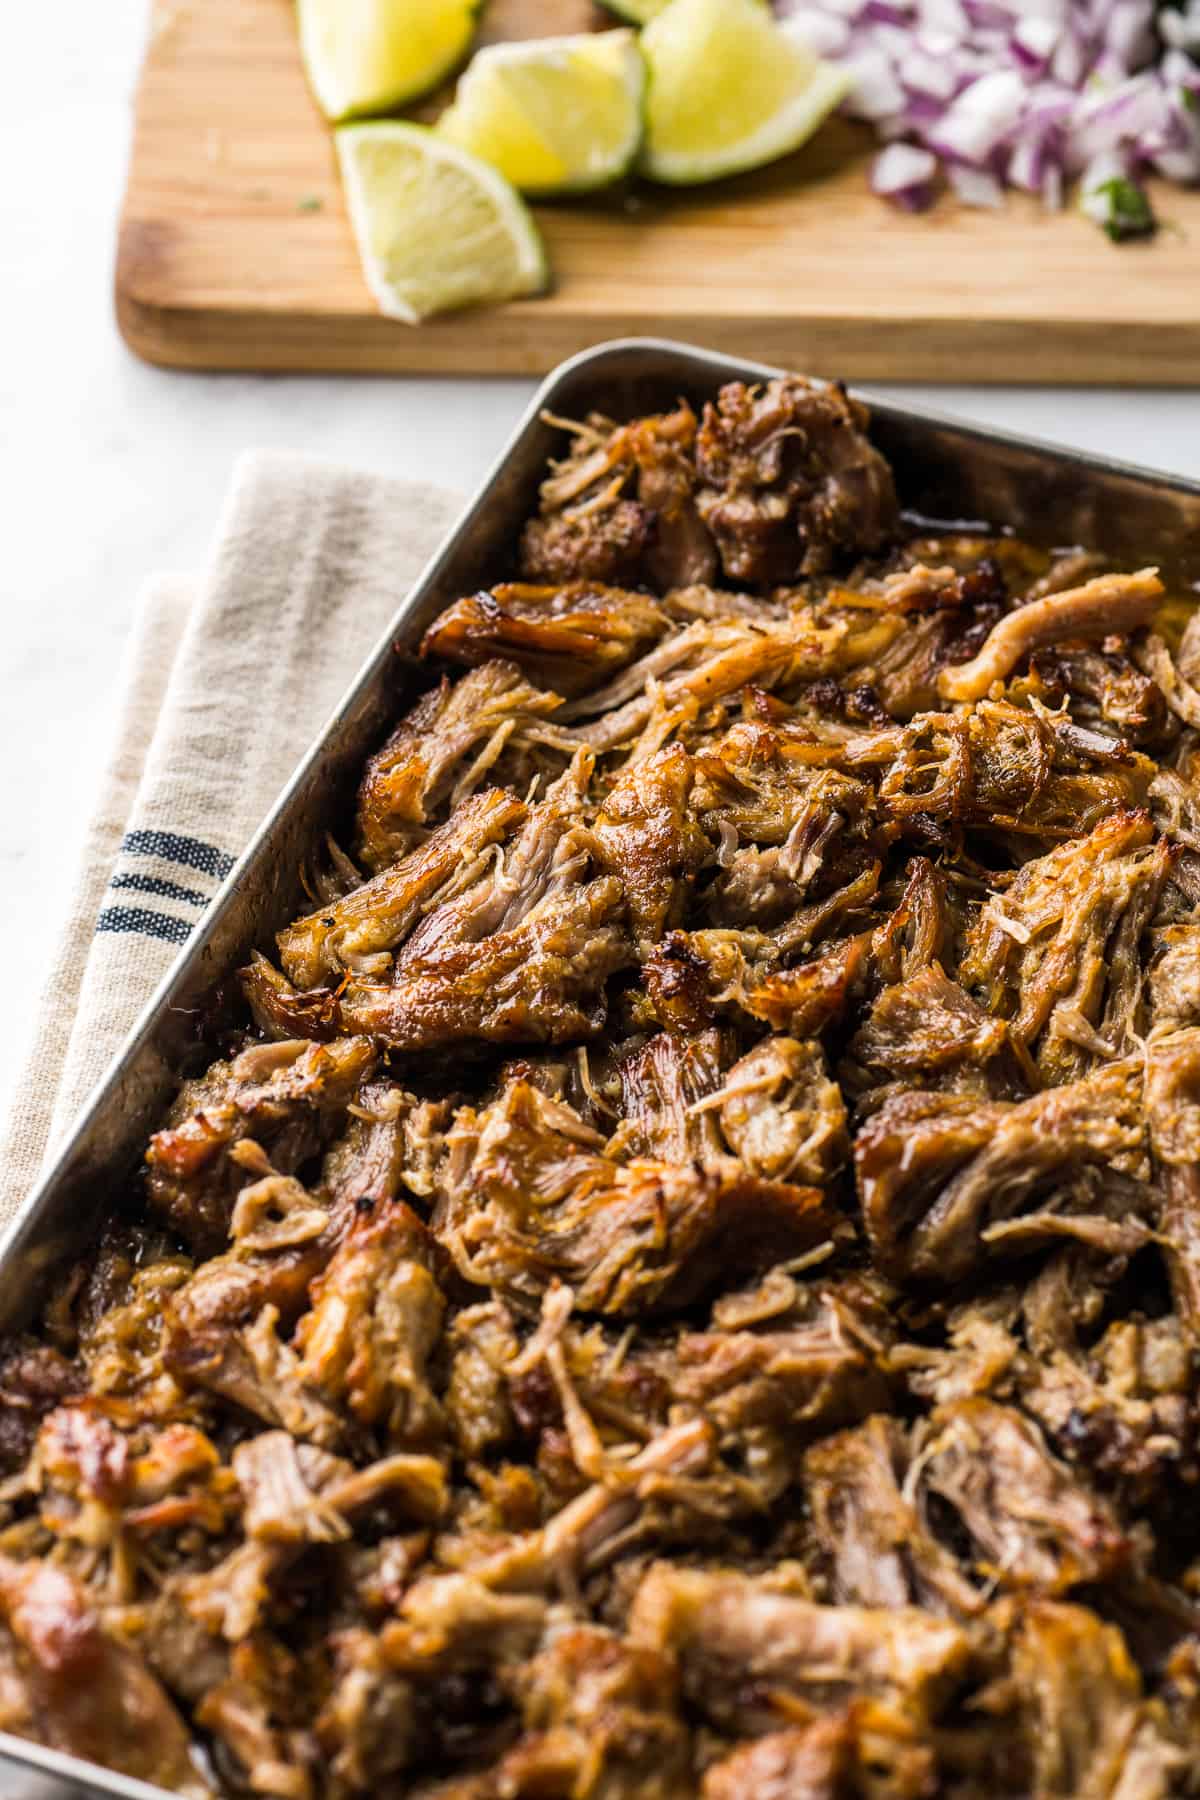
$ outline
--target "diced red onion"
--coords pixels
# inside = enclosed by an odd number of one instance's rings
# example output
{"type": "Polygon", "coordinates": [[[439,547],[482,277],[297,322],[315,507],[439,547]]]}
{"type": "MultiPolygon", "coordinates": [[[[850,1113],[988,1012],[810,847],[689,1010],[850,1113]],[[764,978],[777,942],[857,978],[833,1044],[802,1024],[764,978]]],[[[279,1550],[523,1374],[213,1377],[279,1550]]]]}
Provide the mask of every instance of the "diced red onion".
{"type": "Polygon", "coordinates": [[[947,175],[951,186],[961,201],[966,205],[977,208],[1000,208],[1003,204],[1003,189],[999,180],[989,172],[971,167],[965,164],[948,164],[947,175]]]}
{"type": "Polygon", "coordinates": [[[775,0],[817,53],[844,64],[854,78],[844,111],[869,122],[886,145],[871,173],[874,189],[906,207],[931,203],[940,169],[963,204],[993,207],[1007,184],[1041,196],[1046,207],[1060,207],[1068,181],[1096,188],[1095,169],[1116,168],[1131,181],[1151,170],[1180,183],[1200,183],[1200,65],[1200,0],[1162,11],[1150,0],[775,0]]]}
{"type": "Polygon", "coordinates": [[[938,160],[930,151],[905,143],[897,142],[882,151],[873,164],[870,183],[876,193],[909,210],[923,210],[932,203],[934,182],[938,172],[938,160]]]}

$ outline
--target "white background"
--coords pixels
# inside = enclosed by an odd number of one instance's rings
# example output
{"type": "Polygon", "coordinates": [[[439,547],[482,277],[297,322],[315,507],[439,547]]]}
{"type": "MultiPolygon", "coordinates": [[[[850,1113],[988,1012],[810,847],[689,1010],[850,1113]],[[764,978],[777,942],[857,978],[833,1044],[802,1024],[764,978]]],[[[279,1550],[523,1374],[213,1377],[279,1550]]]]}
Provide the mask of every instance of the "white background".
{"type": "MultiPolygon", "coordinates": [[[[16,1074],[20,1046],[109,731],[112,687],[139,586],[150,571],[201,567],[232,460],[246,446],[288,447],[467,488],[481,476],[531,388],[529,383],[176,375],[141,366],[124,350],[112,323],[111,274],[116,219],[127,158],[131,102],[146,21],[145,0],[70,0],[51,7],[25,2],[6,9],[0,116],[0,528],[0,939],[5,949],[6,1028],[0,1033],[0,1103],[16,1074]]],[[[945,388],[890,390],[971,417],[1200,477],[1200,395],[945,388]]]]}

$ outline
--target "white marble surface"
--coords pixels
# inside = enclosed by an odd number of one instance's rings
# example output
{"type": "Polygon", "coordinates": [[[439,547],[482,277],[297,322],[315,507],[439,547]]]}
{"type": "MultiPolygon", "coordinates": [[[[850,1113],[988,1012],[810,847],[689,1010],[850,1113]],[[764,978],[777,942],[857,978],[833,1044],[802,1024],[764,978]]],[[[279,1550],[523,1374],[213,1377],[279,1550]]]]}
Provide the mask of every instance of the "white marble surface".
{"type": "MultiPolygon", "coordinates": [[[[0,491],[3,495],[0,667],[0,938],[9,948],[6,989],[18,1016],[29,1015],[109,729],[114,677],[140,583],[153,569],[197,569],[203,562],[232,459],[243,446],[284,446],[467,488],[481,475],[531,389],[526,382],[214,377],[165,373],[142,366],[127,354],[113,327],[110,296],[114,227],[127,153],[130,102],[145,23],[144,0],[68,0],[67,7],[21,7],[8,25],[5,107],[0,112],[0,314],[7,328],[0,368],[0,491]]],[[[893,391],[962,414],[1200,477],[1200,395],[950,389],[893,391]]],[[[0,1103],[16,1073],[20,1033],[0,1033],[0,1103]]]]}

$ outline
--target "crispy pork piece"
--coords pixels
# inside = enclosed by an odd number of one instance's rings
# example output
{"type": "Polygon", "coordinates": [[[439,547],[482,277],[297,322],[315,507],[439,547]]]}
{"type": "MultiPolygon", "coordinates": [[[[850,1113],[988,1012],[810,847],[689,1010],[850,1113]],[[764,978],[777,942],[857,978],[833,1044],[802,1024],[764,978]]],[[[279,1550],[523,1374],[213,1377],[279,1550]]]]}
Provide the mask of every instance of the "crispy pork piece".
{"type": "Polygon", "coordinates": [[[808,1725],[785,1728],[739,1748],[707,1769],[700,1790],[700,1800],[743,1800],[751,1794],[758,1800],[847,1800],[858,1791],[854,1779],[854,1734],[850,1713],[818,1719],[808,1725]]]}
{"type": "Polygon", "coordinates": [[[84,1589],[66,1571],[38,1559],[20,1563],[0,1557],[0,1615],[10,1636],[12,1675],[2,1684],[0,1726],[67,1753],[198,1800],[214,1792],[192,1756],[189,1733],[164,1690],[134,1651],[106,1633],[84,1589]]]}
{"type": "Polygon", "coordinates": [[[731,832],[739,843],[785,848],[792,839],[801,859],[815,848],[811,842],[800,848],[799,835],[829,835],[829,827],[812,834],[811,820],[838,816],[842,833],[862,837],[870,835],[872,792],[863,782],[833,766],[848,754],[843,743],[825,744],[804,727],[787,721],[743,718],[697,753],[697,801],[708,830],[720,835],[726,857],[732,848],[731,832]]]}
{"type": "Polygon", "coordinates": [[[870,788],[854,777],[806,762],[805,753],[813,745],[780,728],[742,720],[696,757],[696,797],[706,831],[719,845],[717,859],[721,872],[706,892],[706,911],[716,926],[775,928],[786,926],[804,907],[819,907],[823,898],[849,884],[864,866],[874,862],[885,841],[877,831],[870,788]]]}
{"type": "Polygon", "coordinates": [[[1144,1027],[1140,951],[1176,854],[1143,812],[1116,812],[1100,822],[1086,838],[1073,840],[1024,865],[1007,889],[988,898],[968,935],[958,979],[992,1013],[1009,1021],[1012,1035],[1034,1053],[1044,1079],[1055,1084],[1075,1080],[1097,1064],[1128,1053],[1144,1027]]]}
{"type": "MultiPolygon", "coordinates": [[[[604,1019],[604,983],[631,960],[632,952],[624,927],[624,890],[616,875],[588,879],[600,860],[599,841],[584,820],[583,797],[593,769],[590,753],[582,752],[546,796],[526,813],[514,838],[465,865],[402,943],[386,928],[393,945],[386,969],[348,976],[330,1005],[342,1028],[381,1038],[392,1048],[412,1052],[479,1039],[495,1042],[556,1042],[592,1034],[604,1019]]],[[[310,997],[299,993],[290,1000],[301,1010],[310,997]]],[[[373,930],[368,906],[362,930],[373,930]]]]}
{"type": "Polygon", "coordinates": [[[539,687],[570,697],[595,686],[632,661],[672,627],[670,618],[649,594],[582,581],[570,581],[563,585],[501,584],[460,600],[440,615],[422,641],[423,654],[473,666],[497,657],[514,663],[539,687]]]}
{"type": "Polygon", "coordinates": [[[934,961],[905,981],[885,987],[847,1048],[856,1088],[909,1087],[970,1095],[983,1099],[1018,1100],[1041,1083],[1021,1040],[1014,1042],[1007,1022],[985,1012],[956,982],[951,981],[934,961]]]}
{"type": "Polygon", "coordinates": [[[107,1555],[109,1596],[130,1598],[134,1583],[130,1544],[171,1543],[170,1534],[188,1533],[196,1543],[200,1532],[218,1538],[228,1530],[237,1509],[216,1448],[205,1432],[179,1421],[148,1431],[134,1419],[122,1419],[133,1429],[120,1431],[94,1399],[57,1409],[44,1422],[37,1441],[36,1462],[40,1480],[39,1510],[45,1527],[64,1545],[78,1545],[89,1564],[107,1555]]]}
{"type": "Polygon", "coordinates": [[[518,1078],[482,1116],[465,1110],[456,1123],[449,1171],[433,1219],[433,1230],[465,1278],[529,1304],[538,1300],[554,1276],[571,1285],[581,1310],[624,1315],[684,1306],[723,1278],[811,1248],[829,1234],[831,1221],[819,1191],[750,1177],[732,1157],[687,1167],[640,1158],[618,1166],[602,1155],[604,1140],[572,1111],[518,1078]]]}
{"type": "Polygon", "coordinates": [[[362,1424],[380,1428],[388,1445],[410,1448],[437,1439],[445,1429],[442,1409],[429,1384],[428,1362],[440,1339],[446,1303],[432,1269],[436,1247],[420,1220],[403,1201],[363,1207],[329,1264],[311,1285],[312,1306],[301,1319],[296,1334],[300,1377],[334,1406],[343,1406],[362,1424]]]}
{"type": "Polygon", "coordinates": [[[378,1053],[364,1036],[343,1038],[324,1047],[301,1039],[251,1047],[229,1063],[215,1063],[201,1079],[184,1084],[162,1129],[152,1137],[146,1154],[148,1197],[168,1223],[202,1254],[225,1247],[236,1198],[248,1181],[265,1172],[263,1158],[241,1153],[250,1145],[269,1152],[272,1171],[287,1175],[322,1146],[334,1122],[375,1067],[378,1053]]]}
{"type": "MultiPolygon", "coordinates": [[[[1192,1759],[1167,1739],[1159,1711],[1144,1700],[1139,1674],[1120,1631],[1083,1607],[1033,1598],[1001,1610],[1001,1621],[1011,1634],[1011,1657],[1006,1689],[1016,1713],[1016,1742],[1000,1750],[1007,1763],[1007,1777],[1035,1800],[1165,1800],[1192,1759]]],[[[992,1779],[1003,1780],[1002,1766],[992,1766],[992,1779]]],[[[1004,1747],[1006,1733],[996,1734],[1004,1747]]]]}
{"type": "Polygon", "coordinates": [[[1152,1151],[1159,1162],[1180,1167],[1193,1167],[1200,1163],[1200,1028],[1190,1026],[1184,1030],[1153,1034],[1146,1044],[1145,1105],[1152,1151]]]}
{"type": "Polygon", "coordinates": [[[930,1530],[908,1482],[913,1456],[908,1433],[898,1420],[878,1414],[858,1426],[826,1438],[809,1448],[804,1455],[801,1477],[809,1518],[809,1561],[820,1582],[820,1592],[835,1604],[887,1608],[917,1605],[933,1613],[969,1617],[983,1609],[984,1591],[959,1565],[957,1558],[930,1530]]]}
{"type": "Polygon", "coordinates": [[[449,1427],[464,1456],[476,1461],[507,1444],[514,1432],[514,1419],[509,1397],[508,1367],[521,1353],[512,1315],[502,1302],[492,1301],[459,1310],[448,1330],[450,1366],[444,1402],[449,1427]]]}
{"type": "MultiPolygon", "coordinates": [[[[1153,743],[1162,737],[1167,720],[1167,705],[1161,685],[1138,668],[1127,653],[1100,645],[1075,648],[1042,649],[1034,653],[1029,667],[1048,704],[1057,709],[1066,699],[1070,718],[1076,725],[1103,731],[1130,745],[1153,743]]],[[[1161,641],[1148,634],[1145,647],[1161,641]]]]}
{"type": "Polygon", "coordinates": [[[819,1044],[781,1036],[766,1038],[728,1071],[722,1087],[703,1105],[718,1105],[721,1130],[729,1149],[751,1173],[771,1180],[797,1180],[812,1184],[828,1183],[844,1163],[849,1151],[844,1104],[838,1084],[830,1079],[819,1044]]]}
{"type": "Polygon", "coordinates": [[[207,1277],[201,1293],[184,1291],[166,1319],[165,1366],[184,1390],[201,1390],[232,1404],[237,1411],[270,1426],[284,1429],[300,1440],[328,1449],[344,1446],[347,1435],[346,1421],[303,1381],[295,1352],[279,1334],[279,1312],[269,1303],[252,1312],[254,1284],[247,1281],[237,1297],[249,1300],[240,1319],[219,1317],[234,1282],[219,1282],[227,1273],[216,1259],[202,1270],[207,1277]]]}
{"type": "Polygon", "coordinates": [[[1171,1031],[1200,1024],[1200,924],[1178,923],[1152,933],[1149,940],[1151,948],[1149,975],[1150,1014],[1152,1026],[1157,1030],[1171,1031]]]}
{"type": "Polygon", "coordinates": [[[1154,762],[1123,744],[1077,724],[1069,714],[1016,705],[1006,699],[982,699],[948,712],[921,713],[902,728],[885,729],[849,741],[843,752],[845,767],[877,782],[878,804],[883,815],[905,834],[953,844],[967,829],[1027,837],[1049,844],[1080,836],[1107,815],[1146,805],[1155,771],[1154,762]]]}
{"type": "Polygon", "coordinates": [[[85,1368],[67,1359],[59,1350],[28,1337],[9,1338],[0,1350],[0,1473],[10,1474],[19,1469],[31,1451],[42,1419],[62,1402],[86,1390],[89,1379],[85,1368]]]}
{"type": "Polygon", "coordinates": [[[903,566],[880,579],[867,577],[853,587],[837,585],[827,589],[820,603],[820,616],[839,623],[845,635],[840,659],[837,709],[846,719],[886,726],[890,721],[905,721],[939,706],[939,680],[943,670],[972,657],[1011,604],[1006,574],[995,556],[977,555],[966,569],[917,563],[903,566]]]}
{"type": "Polygon", "coordinates": [[[651,1157],[676,1166],[721,1155],[723,1146],[706,1099],[719,1087],[726,1050],[720,1034],[710,1030],[687,1042],[661,1032],[619,1062],[621,1122],[605,1147],[605,1155],[616,1161],[651,1157]]]}
{"type": "Polygon", "coordinates": [[[396,1050],[414,1052],[480,1040],[498,1044],[570,1041],[595,1035],[605,1020],[604,986],[610,977],[632,961],[629,940],[622,921],[624,898],[622,883],[610,876],[547,894],[514,927],[489,934],[478,941],[453,939],[408,953],[393,985],[349,979],[337,1004],[344,1027],[379,1037],[396,1050]]]}
{"type": "Polygon", "coordinates": [[[232,1467],[243,1501],[243,1526],[248,1538],[266,1543],[328,1543],[350,1537],[350,1526],[343,1516],[323,1500],[319,1489],[310,1485],[305,1472],[305,1460],[315,1474],[309,1452],[302,1461],[302,1448],[288,1432],[276,1429],[243,1441],[233,1453],[232,1467]]]}
{"type": "MultiPolygon", "coordinates": [[[[320,992],[300,992],[262,961],[242,973],[247,995],[268,1031],[283,1017],[319,1017],[322,1033],[338,1028],[381,1039],[392,1049],[414,1052],[480,1039],[497,1043],[556,1042],[592,1035],[604,1021],[604,984],[634,955],[624,926],[625,898],[622,881],[613,874],[588,879],[601,859],[599,840],[584,820],[583,797],[593,769],[590,754],[583,751],[537,805],[519,811],[517,834],[464,864],[420,916],[408,897],[407,867],[424,856],[421,850],[344,902],[343,914],[313,915],[301,950],[306,959],[315,943],[342,958],[350,910],[354,909],[353,943],[379,945],[375,970],[348,975],[320,1010],[320,992]],[[405,892],[402,915],[392,912],[389,894],[392,883],[405,892]]],[[[284,933],[285,951],[297,945],[284,933]]],[[[296,971],[310,972],[307,960],[296,971]]]]}
{"type": "Polygon", "coordinates": [[[402,1188],[426,1198],[431,1190],[431,1172],[442,1152],[442,1131],[451,1113],[448,1104],[423,1101],[387,1080],[367,1082],[359,1091],[344,1131],[331,1145],[322,1162],[317,1189],[329,1209],[329,1233],[333,1240],[340,1243],[362,1212],[396,1199],[402,1188]]]}
{"type": "Polygon", "coordinates": [[[825,1245],[714,1301],[708,1327],[661,1330],[651,1340],[624,1350],[611,1332],[594,1325],[564,1324],[557,1304],[571,1296],[560,1288],[546,1300],[541,1327],[524,1352],[512,1358],[509,1378],[512,1412],[522,1432],[539,1435],[543,1448],[565,1433],[579,1474],[602,1465],[612,1443],[647,1440],[673,1419],[711,1428],[720,1461],[701,1481],[703,1504],[713,1517],[763,1511],[775,1505],[796,1478],[800,1457],[808,1444],[829,1429],[855,1421],[891,1403],[892,1389],[886,1370],[889,1324],[877,1303],[851,1282],[819,1287],[805,1278],[806,1264],[823,1262],[834,1246],[825,1245]]]}
{"type": "Polygon", "coordinates": [[[816,1036],[844,1017],[866,973],[870,934],[860,934],[834,941],[816,955],[790,968],[768,973],[752,981],[736,999],[751,1017],[802,1040],[816,1036]]]}
{"type": "Polygon", "coordinates": [[[949,886],[945,874],[926,857],[914,857],[906,865],[904,887],[889,915],[872,931],[869,941],[869,971],[876,980],[894,985],[905,983],[947,956],[954,956],[954,942],[961,934],[960,921],[950,903],[949,886]]]}
{"type": "Polygon", "coordinates": [[[528,579],[558,582],[579,578],[601,582],[633,578],[644,571],[659,589],[709,582],[718,570],[715,547],[698,514],[694,499],[697,478],[693,454],[698,423],[690,407],[683,403],[673,412],[619,426],[596,413],[580,424],[566,427],[573,432],[569,455],[541,486],[539,516],[526,524],[520,544],[521,571],[528,579]]]}
{"type": "Polygon", "coordinates": [[[825,571],[841,556],[879,551],[897,531],[897,506],[890,468],[867,439],[867,410],[837,387],[819,387],[795,377],[782,377],[755,388],[732,382],[721,390],[716,403],[706,405],[696,443],[696,464],[702,485],[696,498],[699,515],[716,541],[726,575],[738,583],[771,586],[825,571]]]}
{"type": "Polygon", "coordinates": [[[687,1420],[659,1433],[627,1461],[607,1467],[603,1480],[590,1484],[540,1528],[479,1543],[443,1544],[444,1552],[465,1566],[450,1573],[434,1572],[413,1583],[402,1603],[399,1617],[383,1629],[382,1640],[390,1664],[411,1674],[487,1669],[528,1660],[548,1624],[548,1595],[577,1595],[581,1583],[632,1549],[665,1543],[694,1531],[710,1513],[713,1436],[703,1421],[687,1420]]]}
{"type": "MultiPolygon", "coordinates": [[[[801,1040],[817,1036],[844,1018],[866,988],[871,932],[837,939],[820,952],[794,964],[781,952],[780,934],[708,928],[670,933],[642,965],[652,1015],[674,1032],[700,1031],[722,1014],[741,1014],[801,1040]]],[[[873,864],[824,906],[803,909],[784,927],[802,951],[840,924],[864,913],[878,886],[878,864],[873,864]]]]}
{"type": "Polygon", "coordinates": [[[1198,671],[1194,662],[1196,638],[1193,632],[1188,646],[1192,659],[1189,663],[1182,644],[1179,657],[1173,656],[1166,642],[1157,633],[1149,632],[1137,653],[1139,663],[1172,713],[1185,725],[1193,729],[1200,727],[1200,691],[1194,683],[1198,671]]]}
{"type": "Polygon", "coordinates": [[[733,1569],[689,1570],[660,1563],[643,1579],[630,1612],[629,1634],[632,1642],[678,1657],[685,1696],[719,1727],[751,1735],[786,1721],[790,1702],[828,1711],[855,1699],[879,1699],[901,1705],[915,1721],[934,1717],[966,1673],[969,1651],[967,1636],[959,1626],[910,1607],[879,1609],[820,1606],[788,1590],[783,1570],[774,1576],[752,1577],[733,1569]]]}
{"type": "MultiPolygon", "coordinates": [[[[1054,1259],[1032,1287],[1044,1287],[1046,1297],[1038,1296],[1039,1313],[1056,1307],[1053,1347],[1047,1348],[1043,1318],[1038,1320],[1044,1341],[1035,1343],[1032,1323],[1025,1325],[1032,1355],[1018,1359],[1012,1373],[1022,1407],[1037,1420],[1053,1447],[1088,1479],[1099,1477],[1115,1487],[1129,1511],[1153,1502],[1173,1480],[1193,1481],[1198,1457],[1197,1420],[1191,1393],[1191,1347],[1186,1294],[1177,1295],[1178,1312],[1154,1320],[1114,1319],[1095,1345],[1081,1340],[1084,1322],[1072,1317],[1072,1294],[1062,1266],[1069,1252],[1054,1259]]],[[[1169,1272],[1176,1274],[1171,1253],[1167,1251],[1169,1272]]]]}
{"type": "Polygon", "coordinates": [[[1031,601],[1008,615],[993,628],[979,654],[969,662],[943,671],[938,682],[942,698],[951,701],[979,700],[996,681],[1005,679],[1031,651],[1077,640],[1101,640],[1148,625],[1165,593],[1156,569],[1147,568],[1134,575],[1101,575],[1077,588],[1031,601]]]}
{"type": "Polygon", "coordinates": [[[518,1673],[514,1684],[525,1732],[496,1770],[494,1795],[536,1793],[568,1800],[586,1783],[597,1794],[608,1793],[623,1800],[690,1800],[695,1791],[689,1731],[678,1711],[678,1680],[670,1658],[623,1642],[610,1631],[584,1626],[562,1630],[518,1673]]]}
{"type": "Polygon", "coordinates": [[[526,579],[537,582],[583,579],[606,582],[636,579],[650,538],[651,526],[647,512],[634,500],[620,497],[624,481],[617,473],[608,494],[602,489],[574,504],[564,505],[526,523],[520,542],[520,571],[526,579]]]}
{"type": "Polygon", "coordinates": [[[370,973],[390,967],[389,953],[404,941],[420,921],[434,895],[493,846],[507,840],[528,818],[527,808],[505,789],[491,789],[465,799],[427,841],[342,898],[289,925],[277,938],[283,968],[291,981],[303,988],[338,979],[347,971],[370,973]]]}
{"type": "Polygon", "coordinates": [[[874,1321],[865,1320],[850,1298],[828,1290],[815,1295],[805,1292],[789,1311],[754,1328],[683,1332],[675,1344],[644,1358],[631,1358],[631,1383],[637,1390],[648,1374],[656,1374],[664,1394],[712,1425],[721,1451],[745,1471],[767,1505],[772,1505],[796,1478],[805,1446],[825,1430],[862,1418],[889,1403],[890,1391],[874,1321]]]}
{"type": "Polygon", "coordinates": [[[811,612],[801,608],[780,622],[739,619],[700,621],[662,643],[602,689],[568,703],[563,716],[580,740],[602,756],[630,743],[630,762],[661,747],[672,735],[692,729],[708,708],[750,688],[768,690],[820,676],[836,664],[840,635],[836,629],[822,627],[811,612]]]}
{"type": "Polygon", "coordinates": [[[721,984],[714,981],[710,962],[692,943],[692,933],[675,931],[668,934],[641,963],[640,973],[645,997],[647,1019],[680,1036],[702,1032],[714,1023],[717,1011],[717,997],[721,984]]]}
{"type": "Polygon", "coordinates": [[[619,776],[596,818],[595,833],[603,866],[623,884],[635,940],[642,956],[650,953],[668,929],[680,924],[698,872],[713,860],[713,846],[694,814],[692,803],[694,764],[681,745],[673,744],[630,767],[619,776]]]}
{"type": "Polygon", "coordinates": [[[440,807],[461,798],[480,783],[511,740],[532,732],[539,742],[556,735],[546,723],[561,706],[561,696],[533,687],[514,662],[490,661],[452,684],[447,680],[423,697],[368,763],[359,789],[357,811],[357,850],[363,862],[373,871],[382,870],[421,841],[440,807]]]}
{"type": "Polygon", "coordinates": [[[1022,1252],[1060,1236],[1091,1243],[1114,1254],[1129,1254],[1149,1241],[1150,1192],[1121,1170],[1143,1148],[1140,1069],[1130,1062],[1110,1065],[1095,1076],[1015,1103],[977,1100],[968,1095],[905,1091],[890,1097],[860,1130],[854,1148],[858,1185],[872,1251],[886,1272],[948,1284],[978,1272],[988,1255],[1022,1252]]]}
{"type": "Polygon", "coordinates": [[[914,1467],[907,1483],[928,1530],[932,1517],[931,1496],[951,1511],[971,1547],[971,1570],[977,1580],[1052,1595],[1109,1578],[1130,1561],[1133,1547],[1110,1505],[1049,1452],[1038,1428],[1017,1409],[982,1398],[969,1398],[937,1409],[914,1437],[914,1467]]]}

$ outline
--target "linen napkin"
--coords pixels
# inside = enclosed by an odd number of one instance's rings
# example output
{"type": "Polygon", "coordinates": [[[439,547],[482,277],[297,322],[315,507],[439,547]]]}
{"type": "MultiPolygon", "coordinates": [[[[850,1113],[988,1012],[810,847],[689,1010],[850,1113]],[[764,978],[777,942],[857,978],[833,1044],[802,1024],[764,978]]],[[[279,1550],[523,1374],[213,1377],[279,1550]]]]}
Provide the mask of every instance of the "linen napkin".
{"type": "Polygon", "coordinates": [[[56,950],[34,1018],[24,1072],[0,1134],[0,1224],[6,1223],[34,1182],[207,905],[462,506],[460,495],[290,455],[251,453],[238,463],[207,576],[153,579],[142,596],[121,679],[116,733],[56,950]]]}

